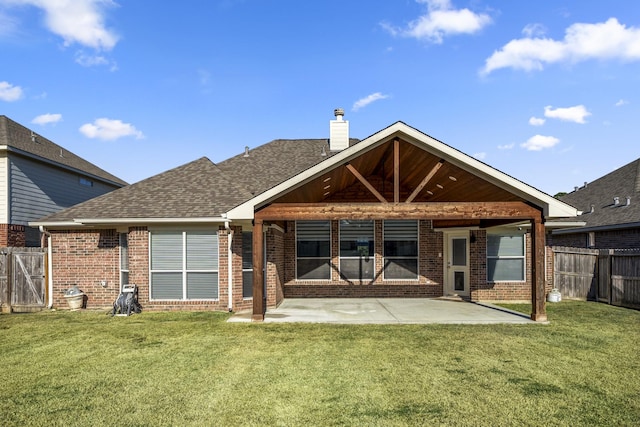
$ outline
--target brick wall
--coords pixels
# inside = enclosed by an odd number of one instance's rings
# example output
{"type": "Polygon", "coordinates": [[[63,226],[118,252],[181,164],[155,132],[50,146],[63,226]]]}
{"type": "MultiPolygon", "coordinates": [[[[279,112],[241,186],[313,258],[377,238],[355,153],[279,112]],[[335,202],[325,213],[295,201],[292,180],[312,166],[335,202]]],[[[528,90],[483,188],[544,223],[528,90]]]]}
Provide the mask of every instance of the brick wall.
{"type": "Polygon", "coordinates": [[[66,308],[67,304],[63,296],[65,290],[76,284],[87,296],[85,300],[86,308],[102,308],[111,306],[119,293],[119,257],[118,234],[113,228],[104,230],[72,231],[52,231],[53,304],[57,308],[66,308]],[[101,286],[103,281],[107,286],[101,286]]]}
{"type": "MultiPolygon", "coordinates": [[[[598,249],[633,249],[640,248],[640,228],[633,228],[629,229],[613,230],[595,231],[595,245],[591,248],[598,249]]],[[[588,233],[572,233],[570,234],[556,234],[552,236],[552,244],[556,246],[562,246],[584,248],[588,248],[588,233]]]]}
{"type": "Polygon", "coordinates": [[[24,247],[26,240],[25,230],[25,226],[21,225],[9,224],[0,224],[0,247],[24,247]]]}

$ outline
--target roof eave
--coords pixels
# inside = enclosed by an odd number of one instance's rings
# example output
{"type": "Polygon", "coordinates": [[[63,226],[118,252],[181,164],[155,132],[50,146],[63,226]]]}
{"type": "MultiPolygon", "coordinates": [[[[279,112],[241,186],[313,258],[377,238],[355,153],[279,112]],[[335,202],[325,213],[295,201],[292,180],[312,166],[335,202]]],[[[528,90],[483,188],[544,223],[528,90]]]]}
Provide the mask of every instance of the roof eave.
{"type": "Polygon", "coordinates": [[[640,228],[640,222],[632,222],[634,223],[616,224],[595,226],[577,227],[575,228],[556,230],[553,231],[554,234],[565,234],[580,233],[600,231],[619,230],[623,229],[640,228]]]}
{"type": "Polygon", "coordinates": [[[221,216],[219,217],[204,217],[182,218],[80,218],[69,221],[39,221],[29,222],[29,226],[57,227],[55,228],[66,227],[75,227],[90,226],[129,225],[172,224],[215,224],[227,222],[231,222],[230,220],[221,216]]]}

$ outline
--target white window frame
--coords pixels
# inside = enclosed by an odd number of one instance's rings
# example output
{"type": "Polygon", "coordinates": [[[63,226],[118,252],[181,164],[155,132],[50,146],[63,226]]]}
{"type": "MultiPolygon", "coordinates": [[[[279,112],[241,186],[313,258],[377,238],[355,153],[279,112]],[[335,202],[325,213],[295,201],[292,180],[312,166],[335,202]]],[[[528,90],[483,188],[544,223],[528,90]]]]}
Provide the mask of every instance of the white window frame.
{"type": "Polygon", "coordinates": [[[242,277],[243,277],[242,281],[243,287],[242,289],[243,299],[247,300],[253,298],[253,296],[245,296],[244,290],[245,282],[245,273],[252,273],[251,278],[251,282],[253,282],[253,231],[242,231],[243,248],[242,253],[243,258],[242,259],[242,277]],[[251,237],[252,241],[250,247],[251,248],[250,253],[246,253],[244,249],[245,242],[244,240],[247,235],[251,237]],[[249,260],[251,267],[245,268],[245,255],[248,255],[250,259],[249,260]]]}
{"type": "Polygon", "coordinates": [[[503,283],[526,282],[527,262],[527,234],[504,231],[505,232],[487,232],[487,247],[486,254],[487,263],[486,261],[487,268],[486,270],[488,283],[503,283]],[[516,259],[522,259],[522,279],[504,280],[492,280],[489,276],[489,259],[503,260],[516,259]],[[488,249],[490,236],[509,237],[522,237],[522,255],[514,256],[516,255],[504,256],[490,256],[488,249]]]}
{"type": "Polygon", "coordinates": [[[190,229],[188,230],[159,230],[149,231],[149,297],[150,301],[219,301],[220,293],[220,281],[219,270],[220,264],[219,260],[220,252],[220,244],[217,230],[205,229],[190,229]],[[215,236],[217,246],[216,250],[218,258],[215,263],[217,267],[209,269],[187,269],[187,237],[189,233],[205,233],[215,236]],[[182,241],[181,254],[181,269],[152,269],[153,253],[152,240],[154,234],[181,234],[182,241]],[[153,273],[180,273],[182,280],[182,298],[153,298],[153,273]],[[210,298],[188,298],[188,277],[189,273],[215,273],[217,280],[216,286],[217,290],[217,296],[210,298]]]}
{"type": "Polygon", "coordinates": [[[128,240],[128,233],[124,232],[119,233],[119,259],[120,281],[120,290],[125,284],[129,284],[129,261],[128,257],[129,253],[128,240]],[[126,273],[127,280],[123,280],[126,273]]]}
{"type": "Polygon", "coordinates": [[[405,220],[408,221],[416,221],[416,234],[415,238],[416,246],[416,256],[387,256],[385,252],[386,235],[385,230],[385,221],[396,221],[394,220],[383,220],[382,227],[383,236],[382,255],[382,262],[383,266],[382,270],[383,276],[383,280],[396,281],[418,281],[420,277],[420,224],[419,220],[405,220]],[[391,260],[396,259],[416,259],[416,274],[415,278],[387,278],[386,275],[386,267],[385,269],[387,259],[391,260]]]}

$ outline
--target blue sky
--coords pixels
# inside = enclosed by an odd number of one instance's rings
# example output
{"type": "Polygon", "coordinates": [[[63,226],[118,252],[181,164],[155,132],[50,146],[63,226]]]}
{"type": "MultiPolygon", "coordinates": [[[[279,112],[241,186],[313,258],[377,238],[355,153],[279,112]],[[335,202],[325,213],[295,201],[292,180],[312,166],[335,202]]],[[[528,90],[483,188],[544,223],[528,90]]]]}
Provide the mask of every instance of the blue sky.
{"type": "Polygon", "coordinates": [[[180,2],[85,0],[0,0],[0,112],[125,180],[132,183],[204,156],[216,162],[278,138],[326,138],[334,108],[343,107],[352,137],[364,138],[400,120],[549,194],[571,190],[640,157],[640,2],[628,0],[390,0],[314,1],[284,0],[187,0],[180,2]]]}

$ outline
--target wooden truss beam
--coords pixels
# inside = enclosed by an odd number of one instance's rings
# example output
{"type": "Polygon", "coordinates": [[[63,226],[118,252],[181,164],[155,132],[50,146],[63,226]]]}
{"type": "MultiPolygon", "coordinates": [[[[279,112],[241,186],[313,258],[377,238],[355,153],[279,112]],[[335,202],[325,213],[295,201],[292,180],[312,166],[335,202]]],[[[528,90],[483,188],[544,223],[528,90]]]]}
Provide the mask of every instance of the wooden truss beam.
{"type": "Polygon", "coordinates": [[[420,183],[414,190],[404,203],[411,203],[420,192],[427,184],[433,177],[442,166],[445,160],[440,160],[423,179],[420,183]]]}
{"type": "Polygon", "coordinates": [[[479,219],[493,219],[530,220],[534,218],[540,218],[541,214],[539,210],[523,202],[457,202],[435,203],[386,203],[382,204],[374,203],[321,203],[303,204],[275,203],[263,208],[255,213],[255,218],[262,220],[312,220],[329,219],[333,220],[346,219],[421,219],[444,220],[479,219]]]}
{"type": "Polygon", "coordinates": [[[347,164],[346,167],[372,194],[381,202],[385,204],[389,202],[368,182],[366,178],[359,173],[351,164],[347,164]]]}

